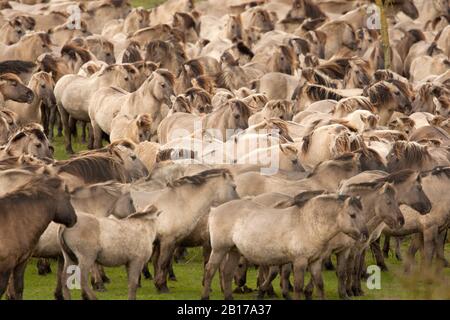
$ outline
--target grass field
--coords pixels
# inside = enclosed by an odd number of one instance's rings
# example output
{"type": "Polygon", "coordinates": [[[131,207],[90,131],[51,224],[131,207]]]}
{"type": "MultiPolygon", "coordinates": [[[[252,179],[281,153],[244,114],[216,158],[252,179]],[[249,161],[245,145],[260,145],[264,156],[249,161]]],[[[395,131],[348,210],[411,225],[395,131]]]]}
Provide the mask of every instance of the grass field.
{"type": "MultiPolygon", "coordinates": [[[[390,271],[381,273],[381,290],[369,290],[363,285],[365,296],[357,299],[450,299],[450,269],[446,269],[443,275],[439,276],[426,277],[417,275],[407,277],[403,274],[401,262],[392,257],[386,261],[390,271]]],[[[189,249],[189,253],[185,262],[174,264],[174,268],[178,281],[169,281],[170,294],[157,294],[152,281],[142,280],[142,286],[138,291],[138,299],[153,299],[157,300],[184,299],[191,300],[200,298],[202,286],[201,287],[202,270],[201,253],[200,249],[189,249]]],[[[53,293],[56,282],[56,264],[52,262],[53,273],[45,276],[39,276],[35,266],[36,260],[32,259],[27,268],[25,279],[25,286],[24,299],[45,300],[53,299],[53,293]]],[[[113,282],[107,285],[107,292],[97,293],[99,299],[111,300],[127,298],[127,284],[125,268],[107,268],[106,272],[113,282]]],[[[324,271],[326,297],[333,300],[338,298],[336,291],[337,285],[336,277],[334,271],[324,271]]],[[[67,159],[62,137],[56,137],[53,143],[55,150],[55,159],[67,159]]],[[[133,5],[149,8],[162,3],[164,0],[132,0],[133,5]]],[[[213,291],[210,299],[224,299],[219,287],[218,275],[216,274],[213,284],[213,291]]],[[[257,271],[253,269],[249,273],[247,285],[255,289],[257,271]]],[[[234,294],[234,299],[255,299],[257,293],[244,294],[234,294]]],[[[74,139],[73,147],[76,152],[85,149],[84,145],[79,143],[78,139],[74,139]]],[[[80,290],[72,290],[72,299],[80,299],[80,290]]],[[[281,296],[277,278],[274,282],[275,291],[281,296]]],[[[450,244],[446,246],[447,257],[450,261],[450,244]]],[[[368,255],[367,264],[373,264],[372,256],[368,255]]],[[[401,249],[406,250],[406,245],[401,249]]]]}

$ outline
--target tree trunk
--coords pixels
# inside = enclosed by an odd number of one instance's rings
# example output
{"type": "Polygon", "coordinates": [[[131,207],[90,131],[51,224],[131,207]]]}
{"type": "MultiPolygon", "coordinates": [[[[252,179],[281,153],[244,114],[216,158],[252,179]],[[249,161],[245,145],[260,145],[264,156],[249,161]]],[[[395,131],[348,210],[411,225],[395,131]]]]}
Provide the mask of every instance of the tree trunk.
{"type": "Polygon", "coordinates": [[[376,0],[376,4],[379,8],[380,12],[381,34],[382,44],[384,56],[384,68],[386,69],[390,69],[391,65],[391,55],[389,35],[389,26],[388,24],[386,11],[390,1],[388,0],[376,0]]]}

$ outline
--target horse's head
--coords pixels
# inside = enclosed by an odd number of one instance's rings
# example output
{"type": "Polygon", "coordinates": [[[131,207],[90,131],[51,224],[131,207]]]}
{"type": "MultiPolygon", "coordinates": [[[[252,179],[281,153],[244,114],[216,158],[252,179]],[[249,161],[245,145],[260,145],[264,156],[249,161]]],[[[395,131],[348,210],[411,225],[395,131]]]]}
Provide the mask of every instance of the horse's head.
{"type": "Polygon", "coordinates": [[[254,10],[251,15],[250,21],[250,25],[259,28],[263,33],[266,32],[270,31],[274,29],[274,25],[269,12],[264,9],[260,8],[255,10],[254,10]]]}
{"type": "Polygon", "coordinates": [[[8,73],[0,75],[0,93],[4,100],[11,100],[23,103],[30,103],[34,100],[34,95],[33,91],[23,84],[21,80],[17,75],[11,73],[8,73]]]}
{"type": "Polygon", "coordinates": [[[151,135],[151,127],[153,122],[152,118],[150,114],[141,114],[135,119],[134,124],[136,126],[138,139],[139,139],[139,142],[147,141],[150,139],[151,135]]]}
{"type": "Polygon", "coordinates": [[[172,104],[171,97],[175,95],[173,87],[174,87],[174,77],[172,73],[165,69],[158,69],[153,72],[147,80],[147,84],[150,88],[148,89],[151,90],[153,97],[157,100],[169,106],[173,105],[172,104]]]}
{"type": "Polygon", "coordinates": [[[380,200],[376,201],[375,209],[376,215],[382,219],[390,228],[394,229],[398,229],[403,226],[405,221],[402,213],[397,202],[397,198],[395,189],[392,184],[386,182],[381,186],[377,192],[378,199],[380,200]]]}
{"type": "Polygon", "coordinates": [[[344,203],[341,210],[337,214],[337,223],[340,228],[342,232],[349,236],[355,240],[359,240],[362,235],[363,239],[368,239],[368,232],[367,227],[364,220],[363,211],[363,207],[359,196],[348,196],[338,195],[338,201],[343,201],[344,203]]]}
{"type": "Polygon", "coordinates": [[[229,15],[229,17],[225,25],[226,35],[226,37],[234,42],[243,39],[243,27],[241,17],[240,15],[229,15]]]}
{"type": "Polygon", "coordinates": [[[64,182],[60,178],[52,177],[45,180],[45,186],[50,189],[51,195],[52,195],[51,200],[55,208],[53,221],[56,223],[62,224],[70,228],[70,227],[74,226],[77,221],[77,216],[73,207],[70,201],[70,196],[68,192],[67,188],[64,182]]]}
{"type": "Polygon", "coordinates": [[[234,128],[243,130],[247,128],[248,126],[248,120],[251,115],[251,111],[249,107],[241,100],[237,99],[232,99],[228,101],[228,105],[231,110],[230,114],[231,120],[230,118],[230,122],[234,124],[234,128]]]}
{"type": "Polygon", "coordinates": [[[47,107],[51,108],[56,106],[56,99],[53,92],[54,86],[55,85],[51,75],[48,73],[41,71],[42,72],[35,73],[30,80],[29,86],[33,89],[35,94],[47,107]]]}
{"type": "Polygon", "coordinates": [[[397,194],[397,199],[400,204],[408,205],[421,214],[425,214],[431,211],[432,205],[429,199],[425,193],[422,187],[422,180],[420,174],[420,172],[408,169],[405,169],[391,174],[387,177],[383,177],[382,179],[392,183],[395,186],[397,194]]]}

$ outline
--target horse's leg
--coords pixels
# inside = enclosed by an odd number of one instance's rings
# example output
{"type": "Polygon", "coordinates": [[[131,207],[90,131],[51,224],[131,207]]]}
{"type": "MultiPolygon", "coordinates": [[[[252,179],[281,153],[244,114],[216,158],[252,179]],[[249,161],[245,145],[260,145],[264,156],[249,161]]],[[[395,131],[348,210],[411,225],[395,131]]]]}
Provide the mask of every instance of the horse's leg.
{"type": "Polygon", "coordinates": [[[424,258],[423,260],[423,264],[427,269],[431,266],[434,253],[436,248],[435,244],[438,233],[437,227],[433,227],[425,230],[423,234],[424,238],[423,237],[424,249],[423,254],[424,258]]]}
{"type": "Polygon", "coordinates": [[[133,261],[127,265],[128,285],[128,300],[136,300],[136,294],[138,286],[141,271],[146,261],[139,260],[137,261],[133,261]]]}
{"type": "Polygon", "coordinates": [[[184,247],[177,247],[174,254],[174,259],[176,263],[178,263],[184,261],[187,254],[187,249],[184,247]]]}
{"type": "Polygon", "coordinates": [[[385,261],[381,248],[380,244],[381,240],[381,235],[378,239],[371,243],[370,247],[375,258],[377,266],[379,266],[382,271],[388,271],[388,268],[385,262],[385,261]]]}
{"type": "Polygon", "coordinates": [[[26,260],[16,266],[13,271],[11,275],[11,281],[10,285],[12,284],[13,286],[9,286],[13,289],[12,290],[8,292],[8,299],[11,300],[22,300],[23,298],[24,282],[24,274],[27,264],[28,260],[26,260]]]}
{"type": "Polygon", "coordinates": [[[72,148],[71,139],[71,132],[69,122],[69,115],[66,111],[62,106],[58,106],[61,117],[61,121],[63,126],[64,131],[64,135],[66,152],[69,154],[73,154],[74,152],[72,148]]]}
{"type": "Polygon", "coordinates": [[[40,119],[44,129],[44,133],[48,138],[49,134],[49,107],[48,107],[42,102],[40,105],[41,115],[41,119],[40,119]]]}
{"type": "Polygon", "coordinates": [[[171,241],[165,241],[167,242],[162,241],[160,244],[160,253],[157,264],[157,269],[155,273],[154,284],[159,293],[165,293],[169,292],[167,285],[167,275],[169,266],[171,261],[173,257],[173,253],[175,249],[175,244],[171,241]]]}
{"type": "Polygon", "coordinates": [[[62,256],[60,256],[57,261],[58,265],[57,272],[57,284],[55,289],[54,296],[56,300],[64,300],[63,294],[62,283],[62,273],[64,269],[64,260],[62,256]]]}
{"type": "Polygon", "coordinates": [[[76,265],[64,251],[63,252],[63,260],[64,262],[62,271],[60,274],[60,280],[59,280],[62,285],[62,296],[64,300],[70,300],[71,298],[71,294],[68,285],[68,267],[72,265],[76,265]]]}
{"type": "Polygon", "coordinates": [[[330,256],[323,260],[323,263],[326,270],[331,271],[335,270],[335,268],[331,259],[331,254],[330,256]]]}
{"type": "Polygon", "coordinates": [[[224,249],[220,250],[215,250],[213,249],[210,256],[209,260],[205,268],[204,281],[203,291],[202,296],[202,300],[208,300],[211,288],[211,284],[213,277],[226,254],[228,250],[224,249]]]}
{"type": "Polygon", "coordinates": [[[57,114],[58,112],[56,107],[52,107],[48,112],[49,114],[48,119],[49,117],[48,123],[49,129],[48,127],[49,135],[49,139],[53,141],[54,135],[54,129],[55,123],[57,120],[57,114]]]}
{"type": "Polygon", "coordinates": [[[0,301],[2,297],[7,288],[9,279],[11,273],[9,270],[7,271],[0,272],[0,301]]]}
{"type": "Polygon", "coordinates": [[[78,257],[79,261],[78,267],[80,268],[80,282],[82,297],[85,300],[97,300],[97,298],[94,292],[89,285],[89,273],[92,268],[95,267],[95,260],[91,259],[90,258],[81,256],[82,257],[78,257]]]}
{"type": "Polygon", "coordinates": [[[346,285],[347,295],[350,296],[354,296],[353,291],[354,271],[355,267],[354,266],[356,257],[356,253],[354,250],[350,250],[347,260],[347,270],[346,275],[347,273],[346,285]]]}
{"type": "Polygon", "coordinates": [[[236,249],[232,249],[228,254],[223,267],[223,274],[222,278],[223,282],[223,287],[225,300],[233,300],[232,291],[232,282],[234,273],[239,262],[240,254],[236,249]]]}
{"type": "Polygon", "coordinates": [[[91,284],[94,290],[100,292],[105,292],[106,290],[106,288],[105,288],[102,276],[102,272],[103,268],[99,265],[95,263],[91,270],[91,284]]]}
{"type": "Polygon", "coordinates": [[[304,283],[304,277],[307,266],[307,259],[303,258],[298,258],[293,262],[294,284],[294,297],[296,300],[300,300],[302,296],[304,283]]]}
{"type": "Polygon", "coordinates": [[[268,272],[263,283],[259,285],[258,295],[258,299],[263,299],[266,292],[269,296],[269,292],[270,293],[274,294],[274,290],[272,284],[272,282],[276,277],[280,271],[280,267],[278,266],[271,266],[268,268],[268,272]]]}
{"type": "Polygon", "coordinates": [[[291,299],[290,292],[291,287],[290,280],[289,280],[292,269],[292,267],[290,263],[286,264],[281,266],[281,280],[280,280],[282,288],[282,294],[285,299],[289,300],[291,299]]]}
{"type": "Polygon", "coordinates": [[[211,251],[211,246],[208,244],[207,244],[203,246],[203,252],[202,250],[203,260],[203,270],[202,285],[204,285],[204,281],[205,281],[204,277],[205,273],[205,269],[210,257],[211,251]]]}
{"type": "Polygon", "coordinates": [[[338,292],[340,299],[342,299],[346,300],[350,299],[347,293],[346,287],[347,277],[347,263],[349,254],[349,250],[342,250],[336,254],[337,262],[337,267],[336,272],[338,279],[338,292]]]}
{"type": "Polygon", "coordinates": [[[354,292],[355,296],[360,296],[364,295],[364,293],[361,287],[361,278],[363,270],[365,263],[365,257],[366,249],[365,249],[360,252],[355,261],[355,270],[354,288],[354,292]]]}
{"type": "Polygon", "coordinates": [[[77,138],[78,135],[77,130],[77,120],[75,119],[71,116],[69,116],[69,124],[71,135],[75,138],[77,138]]]}
{"type": "Polygon", "coordinates": [[[153,280],[151,279],[153,279],[152,275],[149,270],[148,267],[148,262],[146,262],[143,267],[142,274],[144,275],[145,279],[153,280]]]}
{"type": "Polygon", "coordinates": [[[401,247],[401,243],[403,239],[402,237],[395,237],[395,255],[398,261],[402,261],[401,247]]]}
{"type": "Polygon", "coordinates": [[[390,236],[386,235],[385,234],[385,238],[383,247],[383,251],[384,257],[388,258],[389,257],[390,243],[390,236]]]}
{"type": "Polygon", "coordinates": [[[94,146],[92,146],[96,149],[102,148],[102,133],[103,135],[102,129],[98,126],[94,120],[91,120],[92,130],[93,135],[94,139],[94,146]]]}
{"type": "Polygon", "coordinates": [[[38,258],[37,264],[38,274],[41,275],[45,275],[51,273],[50,261],[49,260],[44,258],[40,258],[39,260],[38,258]]]}
{"type": "Polygon", "coordinates": [[[88,143],[87,148],[90,150],[94,148],[94,141],[93,128],[91,122],[89,122],[87,123],[88,135],[88,143]]]}
{"type": "Polygon", "coordinates": [[[168,273],[168,279],[172,281],[177,281],[177,279],[173,269],[173,265],[174,259],[171,259],[170,264],[169,262],[168,273]]]}
{"type": "Polygon", "coordinates": [[[436,259],[437,257],[439,267],[443,267],[445,268],[449,266],[449,264],[445,257],[445,246],[447,235],[447,229],[444,230],[438,233],[436,244],[436,259]]]}
{"type": "Polygon", "coordinates": [[[411,241],[410,240],[410,245],[406,254],[405,264],[404,267],[404,272],[408,274],[411,270],[411,269],[415,264],[415,255],[419,249],[420,249],[423,244],[423,234],[419,233],[413,235],[411,241]]]}
{"type": "Polygon", "coordinates": [[[63,125],[61,115],[58,108],[58,112],[56,112],[57,128],[57,135],[58,137],[62,137],[63,135],[63,125]]]}
{"type": "Polygon", "coordinates": [[[85,121],[81,121],[81,141],[84,145],[86,142],[86,131],[87,123],[85,121]]]}
{"type": "MultiPolygon", "coordinates": [[[[310,270],[311,276],[316,287],[317,287],[319,299],[320,299],[324,300],[325,298],[324,284],[322,276],[322,262],[319,258],[319,260],[313,263],[309,266],[310,270]]],[[[312,293],[311,291],[311,295],[312,297],[312,293]]]]}

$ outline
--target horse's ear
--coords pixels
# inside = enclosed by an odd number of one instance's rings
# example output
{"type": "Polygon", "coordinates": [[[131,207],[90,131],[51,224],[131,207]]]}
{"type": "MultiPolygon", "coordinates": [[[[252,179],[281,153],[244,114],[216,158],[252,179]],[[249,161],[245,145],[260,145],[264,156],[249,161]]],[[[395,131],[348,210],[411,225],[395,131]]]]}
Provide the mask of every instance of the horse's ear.
{"type": "Polygon", "coordinates": [[[285,153],[286,149],[282,144],[279,144],[279,149],[280,147],[281,152],[285,153]]]}

